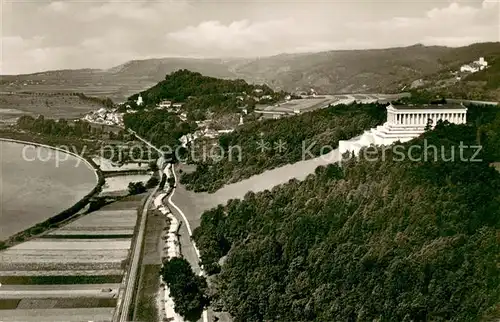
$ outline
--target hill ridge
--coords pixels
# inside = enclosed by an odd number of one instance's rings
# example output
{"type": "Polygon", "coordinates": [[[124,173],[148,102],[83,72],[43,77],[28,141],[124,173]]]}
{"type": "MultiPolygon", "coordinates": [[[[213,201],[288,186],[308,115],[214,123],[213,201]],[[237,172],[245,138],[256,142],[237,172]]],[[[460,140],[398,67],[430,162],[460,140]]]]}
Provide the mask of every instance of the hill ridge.
{"type": "Polygon", "coordinates": [[[180,69],[187,69],[209,76],[226,79],[234,79],[241,78],[250,83],[265,83],[278,90],[299,91],[314,88],[321,93],[390,92],[397,92],[405,85],[409,85],[414,81],[476,59],[480,56],[488,57],[500,57],[500,42],[488,42],[459,47],[429,46],[419,44],[403,47],[358,50],[337,50],[312,53],[296,53],[254,58],[210,58],[206,59],[175,57],[136,59],[105,69],[70,69],[40,72],[32,74],[0,76],[0,91],[37,90],[28,88],[32,86],[70,87],[72,91],[81,92],[94,96],[108,96],[115,100],[120,101],[129,96],[145,89],[164,79],[165,75],[180,69]]]}

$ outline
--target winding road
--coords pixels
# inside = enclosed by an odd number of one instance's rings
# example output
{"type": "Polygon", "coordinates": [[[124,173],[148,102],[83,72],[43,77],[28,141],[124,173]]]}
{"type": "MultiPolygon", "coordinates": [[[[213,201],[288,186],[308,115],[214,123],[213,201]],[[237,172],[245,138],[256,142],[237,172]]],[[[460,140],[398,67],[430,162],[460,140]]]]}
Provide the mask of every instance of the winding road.
{"type": "MultiPolygon", "coordinates": [[[[202,260],[201,259],[199,250],[196,245],[194,241],[191,239],[192,235],[192,230],[189,222],[187,218],[181,209],[172,201],[172,197],[174,196],[176,188],[175,184],[171,193],[168,198],[168,203],[179,213],[183,220],[189,235],[189,239],[191,240],[192,246],[195,251],[198,261],[202,260]]],[[[143,216],[141,222],[141,228],[143,228],[139,230],[138,240],[142,240],[139,249],[139,255],[140,255],[140,250],[142,247],[142,241],[144,233],[145,221],[146,214],[153,195],[156,193],[157,189],[156,187],[155,190],[150,196],[143,211],[143,216]]],[[[162,151],[146,140],[138,135],[135,131],[129,129],[129,132],[133,134],[141,141],[158,152],[163,155],[162,151]]],[[[126,322],[123,318],[128,316],[128,308],[126,311],[124,310],[127,298],[127,291],[125,294],[124,305],[122,308],[122,313],[121,317],[120,322],[126,322]]],[[[208,322],[208,312],[206,309],[203,311],[202,318],[203,322],[208,322]]],[[[134,274],[137,274],[137,269],[138,263],[140,256],[133,255],[133,260],[137,259],[137,263],[136,265],[134,274]]],[[[174,166],[172,164],[172,173],[177,185],[177,178],[175,172],[174,166]]],[[[129,282],[127,284],[127,290],[131,284],[135,284],[135,277],[131,283],[129,277],[129,282]]],[[[200,267],[200,275],[204,275],[203,267],[200,267]]],[[[130,306],[131,296],[127,305],[130,306]]],[[[134,288],[132,285],[131,289],[133,292],[134,288]]],[[[133,266],[135,262],[133,262],[131,269],[133,266]]],[[[135,252],[136,248],[135,247],[134,252],[135,252]]]]}
{"type": "MultiPolygon", "coordinates": [[[[194,249],[198,260],[198,263],[201,259],[199,250],[196,245],[196,244],[192,239],[192,230],[189,222],[187,218],[181,209],[172,201],[172,197],[174,196],[176,188],[176,184],[174,186],[171,193],[168,198],[168,202],[170,206],[171,206],[180,214],[188,232],[190,241],[191,241],[193,249],[194,249]]],[[[203,322],[208,322],[208,312],[206,308],[203,312],[202,317],[203,322]]],[[[174,166],[172,164],[172,173],[176,183],[178,182],[177,179],[175,172],[174,166]]],[[[204,276],[204,271],[202,266],[200,266],[200,275],[204,276]]]]}

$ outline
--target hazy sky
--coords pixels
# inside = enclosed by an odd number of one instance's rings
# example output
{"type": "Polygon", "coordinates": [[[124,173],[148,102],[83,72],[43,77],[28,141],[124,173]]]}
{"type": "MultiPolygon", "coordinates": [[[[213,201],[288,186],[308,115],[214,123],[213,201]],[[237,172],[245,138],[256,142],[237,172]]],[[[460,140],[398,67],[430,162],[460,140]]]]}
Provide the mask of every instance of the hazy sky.
{"type": "Polygon", "coordinates": [[[263,56],[288,52],[321,51],[335,49],[375,48],[411,45],[417,43],[433,45],[461,46],[475,42],[500,41],[500,0],[445,1],[441,0],[337,0],[307,1],[219,0],[215,1],[201,0],[193,1],[171,0],[118,1],[80,0],[51,1],[37,0],[0,0],[2,16],[0,74],[25,73],[51,69],[72,68],[108,68],[132,59],[175,56],[206,57],[263,56]]]}

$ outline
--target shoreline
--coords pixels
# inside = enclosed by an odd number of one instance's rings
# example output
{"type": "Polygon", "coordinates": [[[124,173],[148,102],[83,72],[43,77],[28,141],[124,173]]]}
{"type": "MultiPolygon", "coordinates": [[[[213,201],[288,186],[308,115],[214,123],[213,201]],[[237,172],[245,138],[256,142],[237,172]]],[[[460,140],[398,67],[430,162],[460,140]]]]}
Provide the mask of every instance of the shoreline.
{"type": "Polygon", "coordinates": [[[41,147],[61,152],[68,154],[81,160],[85,162],[90,169],[93,170],[97,182],[98,184],[99,178],[98,171],[100,171],[100,167],[95,164],[91,158],[88,159],[73,152],[56,147],[45,144],[14,139],[6,138],[4,138],[0,136],[0,141],[13,143],[25,145],[32,145],[37,147],[41,147]],[[88,160],[90,159],[91,161],[88,160]]]}
{"type": "Polygon", "coordinates": [[[5,239],[0,241],[0,250],[5,249],[24,242],[32,238],[42,235],[53,228],[57,228],[61,223],[70,219],[76,215],[89,203],[91,198],[100,192],[105,182],[104,175],[101,170],[90,157],[86,157],[78,155],[76,153],[56,147],[41,143],[0,137],[0,142],[5,142],[40,147],[66,153],[84,162],[89,169],[93,170],[96,180],[96,182],[93,189],[91,190],[78,201],[68,208],[64,209],[43,221],[11,235],[5,239]]]}

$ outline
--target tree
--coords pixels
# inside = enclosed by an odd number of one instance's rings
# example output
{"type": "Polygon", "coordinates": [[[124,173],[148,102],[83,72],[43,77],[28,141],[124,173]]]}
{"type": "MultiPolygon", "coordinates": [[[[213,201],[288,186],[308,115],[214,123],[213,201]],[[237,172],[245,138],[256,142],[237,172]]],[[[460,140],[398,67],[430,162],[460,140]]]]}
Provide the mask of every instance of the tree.
{"type": "Polygon", "coordinates": [[[128,186],[128,190],[130,195],[134,195],[139,194],[146,192],[146,188],[143,183],[144,182],[130,182],[128,186]]]}
{"type": "Polygon", "coordinates": [[[428,119],[426,125],[424,129],[426,132],[431,130],[432,129],[433,121],[432,119],[428,119]]]}
{"type": "Polygon", "coordinates": [[[152,161],[149,163],[149,167],[151,171],[156,172],[159,170],[158,166],[156,161],[152,161]]]}
{"type": "Polygon", "coordinates": [[[208,300],[205,294],[207,287],[207,283],[203,277],[195,275],[191,268],[190,264],[183,258],[175,257],[163,263],[163,264],[160,274],[167,285],[173,298],[175,306],[175,311],[189,321],[196,321],[200,318],[204,308],[208,304],[208,300]]]}
{"type": "Polygon", "coordinates": [[[158,185],[159,184],[159,180],[156,176],[152,176],[147,182],[146,184],[146,188],[149,189],[154,187],[158,185]]]}

